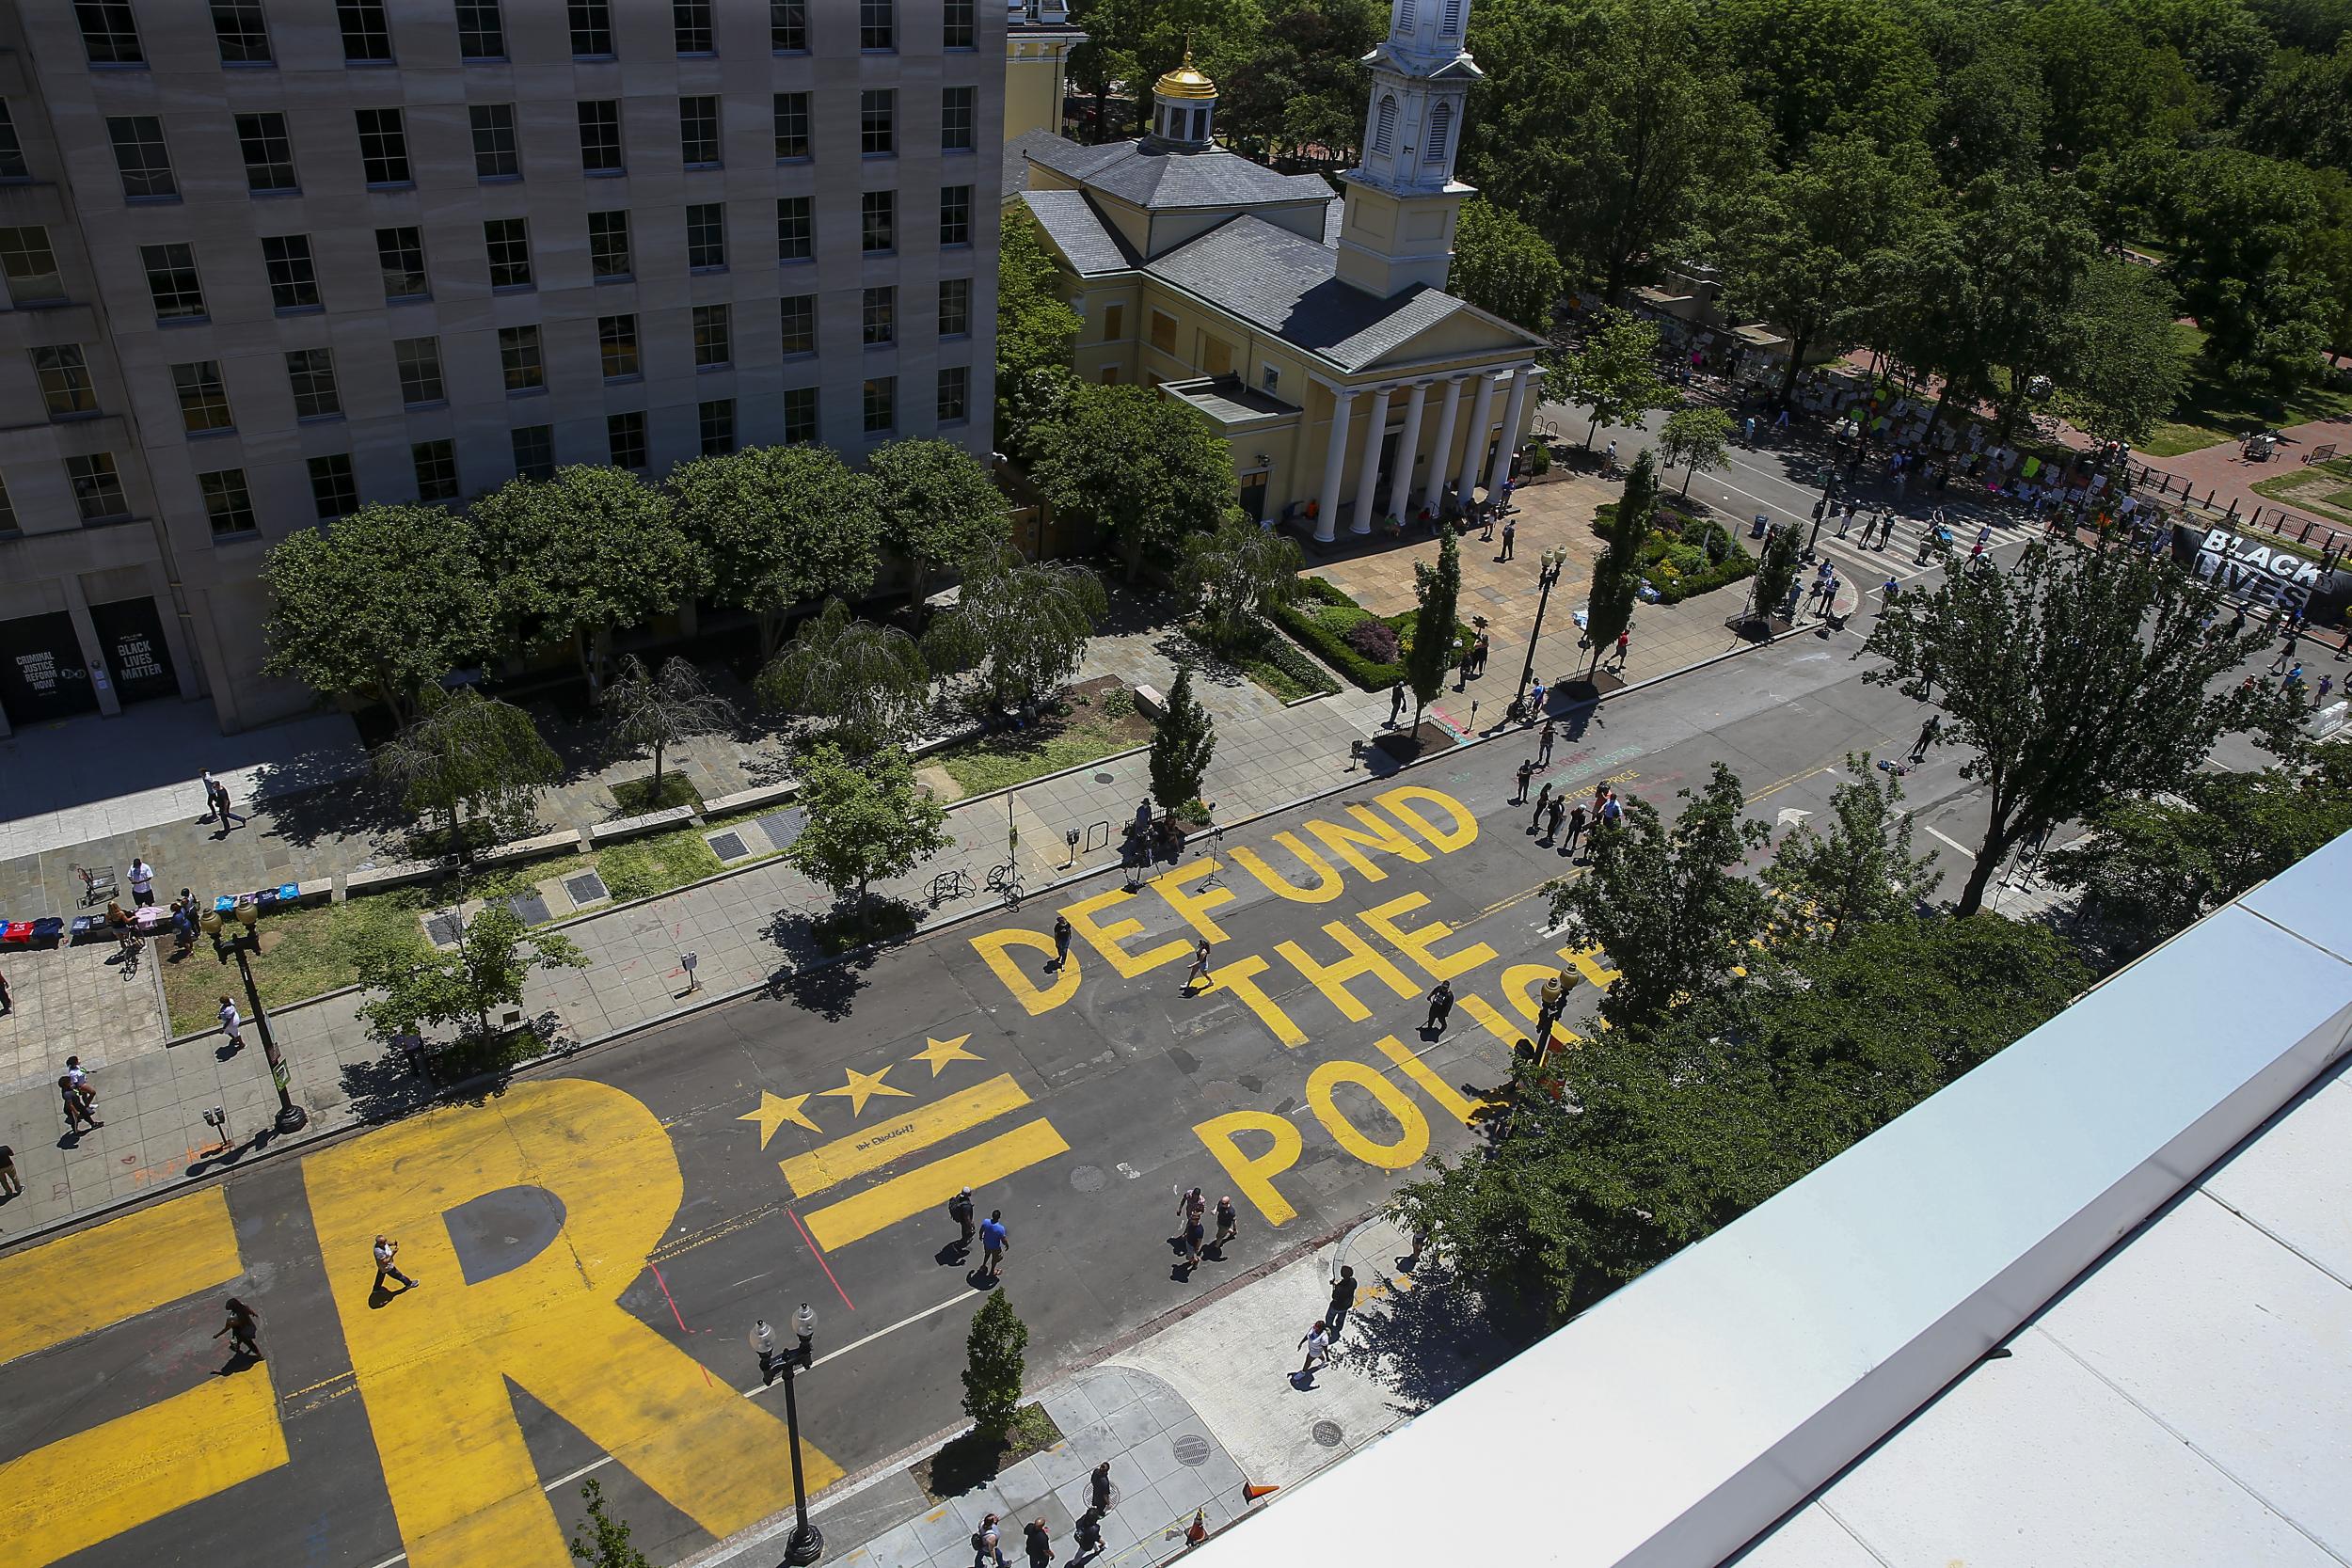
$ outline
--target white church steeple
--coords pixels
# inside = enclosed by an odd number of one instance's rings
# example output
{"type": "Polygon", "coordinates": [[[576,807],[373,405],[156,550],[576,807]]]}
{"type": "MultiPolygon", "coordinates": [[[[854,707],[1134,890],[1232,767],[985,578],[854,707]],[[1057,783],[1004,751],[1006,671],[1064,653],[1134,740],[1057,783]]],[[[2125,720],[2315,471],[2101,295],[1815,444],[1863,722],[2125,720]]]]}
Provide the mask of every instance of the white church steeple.
{"type": "Polygon", "coordinates": [[[1373,73],[1359,165],[1344,173],[1345,218],[1339,242],[1339,277],[1357,287],[1387,298],[1421,283],[1443,289],[1450,266],[1454,224],[1460,204],[1473,190],[1454,179],[1467,94],[1483,74],[1465,49],[1470,0],[1391,0],[1391,33],[1363,60],[1373,73]]]}

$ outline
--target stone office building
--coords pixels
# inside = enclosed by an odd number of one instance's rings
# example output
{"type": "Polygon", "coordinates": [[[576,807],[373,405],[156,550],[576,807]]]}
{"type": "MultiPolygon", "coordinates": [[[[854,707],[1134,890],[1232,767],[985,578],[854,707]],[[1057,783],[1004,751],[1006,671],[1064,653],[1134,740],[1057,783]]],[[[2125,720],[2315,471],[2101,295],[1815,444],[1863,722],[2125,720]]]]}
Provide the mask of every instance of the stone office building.
{"type": "Polygon", "coordinates": [[[494,0],[65,0],[0,8],[0,729],[157,697],[211,698],[225,732],[302,711],[313,695],[260,672],[268,602],[258,577],[271,542],[367,501],[460,503],[519,474],[612,461],[656,480],[677,462],[743,445],[819,440],[854,459],[880,440],[936,434],[988,452],[1007,11],[992,0],[577,0],[562,5],[494,0]]]}

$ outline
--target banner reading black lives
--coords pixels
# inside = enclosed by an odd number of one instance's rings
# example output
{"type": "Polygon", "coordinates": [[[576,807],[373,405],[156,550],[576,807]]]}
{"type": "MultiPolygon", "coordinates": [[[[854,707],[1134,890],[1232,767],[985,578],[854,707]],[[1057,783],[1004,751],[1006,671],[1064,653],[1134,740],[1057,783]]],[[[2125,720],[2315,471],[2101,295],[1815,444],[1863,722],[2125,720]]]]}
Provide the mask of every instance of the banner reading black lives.
{"type": "Polygon", "coordinates": [[[2268,536],[2175,523],[2172,557],[2201,577],[2217,582],[2229,596],[2252,604],[2302,611],[2313,625],[2339,625],[2352,603],[2352,572],[2315,554],[2305,555],[2268,536]]]}

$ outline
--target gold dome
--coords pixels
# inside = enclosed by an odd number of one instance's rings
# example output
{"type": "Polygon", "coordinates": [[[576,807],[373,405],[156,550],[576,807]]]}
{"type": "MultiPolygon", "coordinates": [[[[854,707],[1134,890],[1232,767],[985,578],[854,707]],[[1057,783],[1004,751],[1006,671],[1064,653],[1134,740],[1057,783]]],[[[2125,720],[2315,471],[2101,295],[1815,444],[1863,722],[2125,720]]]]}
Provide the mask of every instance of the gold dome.
{"type": "Polygon", "coordinates": [[[1188,100],[1214,100],[1218,96],[1214,81],[1194,68],[1188,47],[1182,65],[1159,78],[1154,90],[1157,97],[1188,100]]]}

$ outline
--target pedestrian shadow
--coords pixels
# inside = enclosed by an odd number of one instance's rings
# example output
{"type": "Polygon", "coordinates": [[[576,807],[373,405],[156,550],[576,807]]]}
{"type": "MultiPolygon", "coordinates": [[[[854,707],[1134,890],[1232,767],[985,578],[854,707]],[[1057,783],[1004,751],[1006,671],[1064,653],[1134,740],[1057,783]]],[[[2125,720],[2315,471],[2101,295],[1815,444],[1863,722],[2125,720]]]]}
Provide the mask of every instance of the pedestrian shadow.
{"type": "Polygon", "coordinates": [[[264,1358],[259,1354],[237,1347],[215,1375],[224,1377],[233,1376],[262,1365],[264,1358]]]}
{"type": "Polygon", "coordinates": [[[936,1264],[942,1267],[959,1267],[968,1262],[969,1244],[960,1242],[950,1242],[940,1248],[934,1256],[936,1264]]]}

